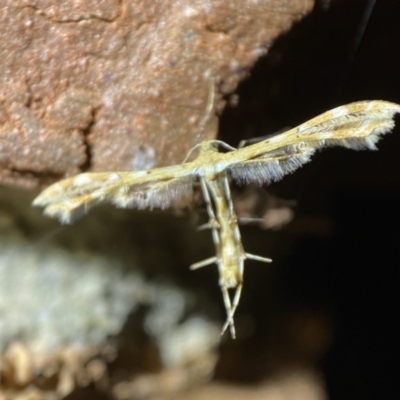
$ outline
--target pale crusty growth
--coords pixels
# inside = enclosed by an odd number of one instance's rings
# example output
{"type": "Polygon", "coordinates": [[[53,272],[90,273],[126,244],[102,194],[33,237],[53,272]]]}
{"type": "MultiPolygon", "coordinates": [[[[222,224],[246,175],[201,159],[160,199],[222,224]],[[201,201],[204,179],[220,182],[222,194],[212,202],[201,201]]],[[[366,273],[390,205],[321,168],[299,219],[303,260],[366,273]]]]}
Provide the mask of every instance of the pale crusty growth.
{"type": "Polygon", "coordinates": [[[220,284],[227,313],[227,318],[222,333],[230,326],[231,336],[236,337],[233,318],[240,299],[243,279],[244,259],[249,258],[267,262],[272,260],[244,252],[229,189],[229,178],[243,184],[251,182],[262,184],[280,180],[284,175],[291,173],[310,160],[316,150],[331,146],[340,146],[357,150],[364,149],[376,150],[375,145],[382,135],[388,133],[394,126],[393,116],[400,111],[400,105],[383,101],[361,101],[333,109],[299,126],[288,131],[240,149],[234,149],[222,142],[210,140],[200,143],[198,156],[193,161],[178,165],[145,171],[93,173],[86,173],[62,181],[51,186],[42,192],[33,202],[33,206],[42,206],[46,215],[57,218],[63,223],[69,223],[86,212],[92,207],[103,202],[110,202],[118,207],[153,208],[166,208],[173,202],[191,194],[194,181],[200,181],[210,220],[208,225],[212,230],[212,235],[216,249],[216,256],[192,265],[192,270],[215,262],[218,266],[220,274],[220,284]],[[232,302],[227,291],[237,288],[232,302]],[[223,153],[217,147],[221,145],[230,151],[223,153]]]}

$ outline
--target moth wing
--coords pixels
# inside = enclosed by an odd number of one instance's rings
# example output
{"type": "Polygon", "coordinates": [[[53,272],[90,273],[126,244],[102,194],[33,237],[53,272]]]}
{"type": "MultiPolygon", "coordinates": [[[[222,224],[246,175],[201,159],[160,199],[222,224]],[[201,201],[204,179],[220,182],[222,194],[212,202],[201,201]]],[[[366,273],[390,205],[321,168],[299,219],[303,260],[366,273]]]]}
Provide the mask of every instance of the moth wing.
{"type": "Polygon", "coordinates": [[[45,215],[59,219],[61,223],[70,223],[82,216],[90,209],[100,203],[109,202],[121,208],[166,208],[174,201],[192,194],[193,182],[191,175],[185,175],[181,176],[177,173],[162,173],[162,169],[158,169],[158,174],[154,174],[154,178],[145,171],[98,173],[85,173],[61,181],[50,186],[35,198],[32,205],[44,207],[45,215]]]}
{"type": "Polygon", "coordinates": [[[280,180],[285,175],[293,172],[305,163],[309,161],[316,150],[332,146],[340,146],[356,150],[367,149],[374,150],[381,136],[391,131],[394,126],[393,118],[396,113],[400,113],[400,105],[384,101],[361,101],[333,109],[322,114],[291,130],[247,147],[235,151],[235,158],[243,161],[236,162],[232,161],[228,169],[231,178],[241,183],[257,182],[262,184],[280,180]]]}

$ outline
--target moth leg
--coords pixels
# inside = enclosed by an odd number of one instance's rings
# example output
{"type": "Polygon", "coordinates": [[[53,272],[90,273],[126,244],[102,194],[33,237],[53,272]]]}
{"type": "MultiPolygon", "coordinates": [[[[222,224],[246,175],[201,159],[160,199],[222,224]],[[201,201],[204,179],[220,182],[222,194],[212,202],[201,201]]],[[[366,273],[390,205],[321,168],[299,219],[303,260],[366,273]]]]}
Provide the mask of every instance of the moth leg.
{"type": "Polygon", "coordinates": [[[246,253],[246,258],[258,261],[265,262],[269,263],[272,262],[272,259],[255,255],[248,253],[246,253]]]}
{"type": "Polygon", "coordinates": [[[209,191],[206,180],[204,178],[200,178],[201,187],[204,200],[206,202],[207,212],[210,218],[216,221],[216,217],[212,206],[212,203],[209,191]]]}
{"type": "Polygon", "coordinates": [[[256,218],[250,217],[239,217],[238,220],[239,223],[242,224],[250,224],[254,223],[254,224],[258,223],[262,223],[264,221],[263,218],[259,218],[255,217],[256,218]]]}
{"type": "MultiPolygon", "coordinates": [[[[225,293],[224,296],[224,300],[226,308],[227,308],[228,316],[222,330],[222,335],[230,324],[231,328],[231,336],[232,334],[232,326],[234,330],[234,322],[233,318],[240,301],[241,294],[243,286],[243,282],[239,282],[237,287],[233,301],[231,306],[230,298],[228,294],[228,304],[225,298],[225,293]],[[227,303],[229,306],[229,313],[228,308],[227,303]]],[[[247,258],[263,262],[272,262],[272,259],[259,256],[248,253],[245,253],[246,258],[247,258]]],[[[243,274],[243,266],[241,266],[241,274],[243,274]]],[[[224,293],[224,289],[222,288],[222,289],[224,293]]],[[[225,289],[227,293],[227,289],[225,288],[225,289]]]]}
{"type": "Polygon", "coordinates": [[[212,235],[214,243],[218,250],[219,250],[220,246],[220,240],[218,232],[219,226],[219,222],[218,224],[217,219],[213,209],[209,189],[208,189],[206,180],[202,177],[200,180],[203,196],[206,203],[207,210],[209,217],[209,223],[204,226],[209,226],[212,230],[212,235]]]}
{"type": "Polygon", "coordinates": [[[232,199],[231,196],[230,188],[228,178],[226,175],[223,178],[223,182],[225,194],[225,199],[226,199],[228,204],[229,210],[231,216],[235,216],[232,199]]]}
{"type": "MultiPolygon", "coordinates": [[[[220,227],[213,209],[212,204],[210,193],[205,179],[201,178],[200,180],[203,196],[207,206],[207,209],[210,220],[208,224],[205,224],[211,226],[213,239],[217,252],[217,257],[212,257],[201,262],[196,263],[191,266],[192,270],[208,265],[215,262],[218,266],[220,274],[221,276],[221,243],[219,235],[219,229],[220,227]]],[[[225,285],[221,285],[221,289],[223,294],[224,303],[228,314],[228,325],[230,325],[230,330],[232,338],[236,338],[236,334],[234,325],[231,303],[228,290],[225,285]]],[[[226,329],[220,334],[223,334],[226,329]]]]}
{"type": "MultiPolygon", "coordinates": [[[[225,285],[221,285],[221,289],[223,296],[224,303],[226,310],[227,314],[227,318],[225,323],[221,332],[221,336],[223,335],[226,330],[229,325],[230,327],[230,332],[232,339],[236,339],[236,334],[233,316],[234,318],[234,309],[232,306],[229,294],[228,289],[225,285]]],[[[235,302],[239,288],[240,286],[240,290],[241,292],[241,284],[239,284],[238,288],[237,286],[234,302],[235,302]]],[[[240,293],[239,294],[239,299],[240,297],[240,293]]]]}
{"type": "Polygon", "coordinates": [[[214,218],[210,218],[210,221],[197,227],[197,231],[199,231],[207,229],[219,229],[220,227],[219,223],[217,221],[214,216],[214,218]]]}
{"type": "MultiPolygon", "coordinates": [[[[240,258],[240,260],[238,264],[238,273],[239,271],[240,280],[237,281],[235,294],[233,300],[232,306],[230,308],[230,312],[228,313],[228,317],[227,321],[226,321],[222,331],[223,333],[227,328],[228,324],[230,325],[231,335],[233,339],[235,337],[233,336],[232,335],[232,330],[235,330],[234,323],[234,315],[238,306],[240,299],[243,286],[243,278],[244,266],[245,254],[243,254],[240,258]]],[[[239,231],[237,228],[237,232],[239,235],[239,239],[240,241],[240,236],[239,231]]],[[[230,301],[229,304],[231,304],[230,301]]]]}
{"type": "Polygon", "coordinates": [[[213,256],[215,257],[211,257],[199,262],[195,263],[190,266],[190,270],[193,270],[198,269],[204,266],[209,265],[218,261],[217,258],[218,257],[213,256]]]}
{"type": "Polygon", "coordinates": [[[225,296],[229,297],[228,298],[228,300],[229,310],[227,319],[223,327],[221,335],[225,332],[229,325],[232,338],[235,339],[236,336],[234,324],[234,315],[237,308],[239,304],[243,285],[242,283],[239,283],[236,289],[235,295],[232,304],[231,304],[228,292],[228,291],[225,286],[225,289],[226,295],[225,295],[224,290],[224,288],[222,288],[223,294],[224,292],[224,297],[225,305],[228,312],[228,307],[226,302],[225,300],[225,296]]]}
{"type": "Polygon", "coordinates": [[[223,183],[226,201],[228,205],[229,217],[229,221],[230,229],[234,237],[237,250],[237,254],[239,258],[237,261],[238,272],[240,277],[240,280],[237,285],[235,294],[228,318],[223,328],[223,333],[227,328],[229,324],[231,327],[231,336],[232,334],[232,329],[234,329],[234,315],[239,303],[242,289],[243,285],[242,280],[244,269],[244,261],[246,257],[242,246],[240,233],[239,228],[237,224],[237,219],[234,208],[232,200],[228,177],[226,174],[223,178],[223,183]]]}
{"type": "MultiPolygon", "coordinates": [[[[223,296],[224,303],[226,310],[227,314],[227,318],[223,328],[221,332],[221,336],[223,335],[229,324],[230,328],[230,332],[232,339],[236,339],[236,333],[234,323],[234,314],[238,304],[233,309],[231,302],[228,289],[226,285],[221,285],[221,289],[223,296]]],[[[240,291],[241,293],[241,288],[242,284],[239,284],[239,285],[236,290],[234,301],[235,303],[237,293],[240,285],[240,291]]],[[[240,298],[240,294],[239,293],[239,298],[237,301],[238,303],[240,298]]]]}
{"type": "MultiPolygon", "coordinates": [[[[241,245],[241,238],[239,228],[237,222],[237,217],[235,213],[231,196],[230,188],[229,183],[227,176],[224,176],[223,181],[224,189],[225,193],[225,197],[228,205],[230,218],[230,226],[236,241],[236,243],[241,245]]],[[[242,254],[241,255],[244,260],[246,258],[241,250],[242,254]]]]}

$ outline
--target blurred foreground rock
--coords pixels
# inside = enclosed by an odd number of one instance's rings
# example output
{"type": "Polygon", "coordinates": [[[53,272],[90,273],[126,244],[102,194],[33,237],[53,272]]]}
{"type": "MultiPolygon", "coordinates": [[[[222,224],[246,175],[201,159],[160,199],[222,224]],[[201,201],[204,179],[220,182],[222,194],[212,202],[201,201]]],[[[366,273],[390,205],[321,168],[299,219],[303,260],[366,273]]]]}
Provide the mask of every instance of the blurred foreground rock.
{"type": "MultiPolygon", "coordinates": [[[[168,382],[171,391],[178,391],[187,386],[208,379],[212,374],[217,358],[215,350],[220,338],[219,327],[201,312],[196,311],[196,297],[181,286],[169,267],[178,256],[172,253],[164,253],[150,245],[163,231],[155,232],[154,223],[149,228],[154,234],[146,234],[146,217],[140,220],[140,213],[123,212],[110,208],[107,213],[102,210],[72,227],[58,228],[56,224],[40,216],[40,211],[29,208],[32,196],[19,191],[2,189],[0,198],[0,399],[61,399],[80,387],[95,385],[100,392],[111,393],[118,399],[146,397],[156,391],[166,392],[163,382],[168,382]],[[164,258],[165,264],[146,271],[149,262],[142,261],[154,257],[158,253],[164,258]],[[149,246],[140,246],[139,238],[149,241],[149,246]],[[114,227],[110,227],[109,219],[115,221],[114,227]],[[148,386],[149,378],[152,383],[150,391],[148,386]]],[[[172,218],[180,225],[179,229],[190,229],[187,222],[172,218]]]]}

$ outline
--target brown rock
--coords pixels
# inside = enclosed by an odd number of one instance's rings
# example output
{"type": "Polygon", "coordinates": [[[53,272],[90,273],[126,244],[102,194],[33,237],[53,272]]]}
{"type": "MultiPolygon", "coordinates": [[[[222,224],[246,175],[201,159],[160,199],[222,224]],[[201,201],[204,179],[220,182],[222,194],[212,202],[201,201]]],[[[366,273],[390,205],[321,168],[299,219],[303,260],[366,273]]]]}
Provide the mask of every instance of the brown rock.
{"type": "Polygon", "coordinates": [[[188,151],[200,137],[211,138],[217,135],[217,119],[214,115],[225,105],[221,97],[231,94],[257,60],[266,53],[273,40],[309,11],[313,4],[312,0],[273,0],[262,2],[195,1],[190,3],[169,1],[151,3],[139,0],[126,2],[87,0],[77,2],[46,0],[21,0],[12,2],[1,0],[0,8],[0,182],[17,185],[34,186],[84,171],[125,170],[149,168],[181,162],[188,151]],[[215,95],[213,118],[207,118],[206,110],[212,82],[215,95]]]}

